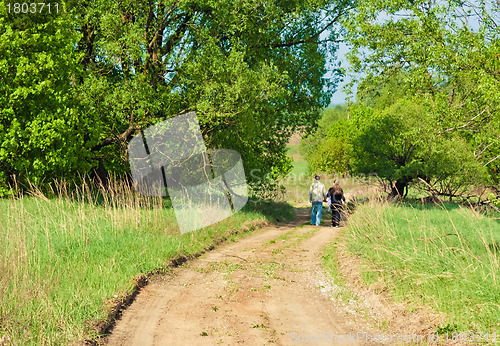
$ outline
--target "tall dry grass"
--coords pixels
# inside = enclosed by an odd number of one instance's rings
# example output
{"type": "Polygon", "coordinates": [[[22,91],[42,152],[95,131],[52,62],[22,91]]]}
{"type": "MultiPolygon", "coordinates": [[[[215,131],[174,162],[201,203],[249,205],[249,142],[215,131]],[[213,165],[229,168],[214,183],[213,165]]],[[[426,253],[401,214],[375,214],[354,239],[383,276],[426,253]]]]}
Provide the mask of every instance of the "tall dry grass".
{"type": "MultiPolygon", "coordinates": [[[[67,328],[68,322],[65,312],[70,306],[59,306],[55,298],[62,295],[56,289],[66,280],[75,284],[76,279],[62,273],[60,269],[88,271],[83,264],[99,244],[103,245],[110,243],[104,238],[118,238],[126,233],[133,239],[129,231],[134,230],[138,233],[146,231],[173,235],[178,232],[176,223],[170,210],[163,208],[163,200],[158,197],[146,197],[136,194],[129,184],[113,178],[108,186],[93,187],[86,179],[82,184],[72,188],[65,182],[55,181],[51,189],[44,193],[34,185],[23,194],[16,192],[7,199],[0,200],[0,222],[2,226],[0,241],[0,337],[15,344],[35,343],[51,344],[57,340],[68,340],[75,337],[75,330],[67,328]],[[47,324],[46,320],[53,320],[52,324],[47,324]]],[[[76,333],[83,338],[83,330],[76,333]]],[[[66,291],[63,295],[63,300],[68,298],[66,291]]]]}
{"type": "Polygon", "coordinates": [[[368,269],[362,275],[369,285],[377,281],[383,282],[398,299],[413,301],[417,304],[429,304],[437,310],[448,314],[448,324],[458,331],[500,332],[500,236],[500,224],[497,219],[473,209],[453,204],[443,204],[438,206],[404,203],[394,204],[381,200],[373,199],[365,205],[359,205],[357,210],[349,221],[346,241],[351,252],[364,258],[368,269]]]}
{"type": "Polygon", "coordinates": [[[88,327],[92,321],[104,321],[107,317],[106,302],[116,296],[121,297],[131,290],[134,285],[133,278],[146,273],[165,269],[173,258],[181,256],[191,256],[236,233],[241,229],[249,230],[290,212],[290,208],[282,205],[263,205],[251,202],[247,208],[218,224],[181,236],[172,207],[162,197],[147,197],[137,194],[130,185],[114,178],[108,186],[95,187],[85,180],[77,187],[57,180],[49,190],[44,192],[33,186],[25,194],[15,193],[9,198],[0,199],[0,342],[18,345],[44,345],[65,344],[96,337],[88,327]]]}

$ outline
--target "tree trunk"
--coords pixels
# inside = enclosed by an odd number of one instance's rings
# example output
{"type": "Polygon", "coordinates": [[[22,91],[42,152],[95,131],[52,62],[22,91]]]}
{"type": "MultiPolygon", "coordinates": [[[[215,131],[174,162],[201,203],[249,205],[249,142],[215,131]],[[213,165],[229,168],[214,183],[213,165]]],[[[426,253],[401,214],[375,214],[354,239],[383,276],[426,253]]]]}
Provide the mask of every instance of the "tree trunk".
{"type": "Polygon", "coordinates": [[[98,167],[93,169],[91,172],[90,176],[96,185],[102,185],[103,187],[107,187],[109,182],[109,174],[106,168],[105,167],[102,159],[99,159],[98,163],[98,167]]]}
{"type": "Polygon", "coordinates": [[[391,187],[391,197],[405,198],[407,194],[408,190],[408,184],[406,181],[402,180],[397,180],[391,187]]]}

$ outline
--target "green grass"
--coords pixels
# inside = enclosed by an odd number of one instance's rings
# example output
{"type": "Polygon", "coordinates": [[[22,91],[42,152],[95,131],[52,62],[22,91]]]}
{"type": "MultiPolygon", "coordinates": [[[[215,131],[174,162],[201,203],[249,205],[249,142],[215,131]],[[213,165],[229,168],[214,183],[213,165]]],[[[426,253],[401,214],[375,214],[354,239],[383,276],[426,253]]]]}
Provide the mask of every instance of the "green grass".
{"type": "Polygon", "coordinates": [[[500,334],[500,225],[499,220],[470,209],[451,204],[436,206],[416,204],[389,204],[378,202],[360,206],[349,221],[346,239],[348,249],[353,253],[362,257],[367,265],[362,277],[367,284],[382,280],[396,299],[407,300],[416,304],[427,304],[436,310],[443,312],[448,316],[443,325],[456,325],[458,331],[496,332],[500,334]]]}
{"type": "Polygon", "coordinates": [[[291,172],[291,174],[293,174],[297,176],[300,176],[302,173],[303,175],[307,174],[308,169],[308,165],[306,161],[303,159],[296,161],[293,162],[293,168],[291,172]]]}
{"type": "Polygon", "coordinates": [[[293,168],[291,174],[298,176],[302,174],[306,174],[307,172],[307,162],[305,158],[301,156],[299,152],[300,142],[298,143],[292,144],[288,144],[287,147],[288,151],[288,155],[295,159],[292,163],[293,164],[293,168]]]}
{"type": "Polygon", "coordinates": [[[287,177],[283,179],[281,183],[285,186],[286,192],[285,200],[292,204],[300,204],[308,201],[308,192],[313,178],[307,173],[308,166],[307,161],[300,155],[299,150],[300,143],[287,145],[288,151],[288,155],[294,159],[292,163],[293,167],[292,170],[287,177]]]}
{"type": "Polygon", "coordinates": [[[338,259],[336,255],[339,244],[339,239],[338,239],[326,246],[323,252],[322,261],[322,265],[329,274],[333,283],[337,288],[334,292],[334,298],[347,303],[359,300],[358,299],[357,295],[347,288],[346,282],[339,271],[338,266],[338,259]]]}
{"type": "Polygon", "coordinates": [[[119,300],[132,291],[138,278],[144,274],[167,270],[172,259],[193,256],[211,247],[226,238],[234,238],[237,233],[254,229],[278,218],[285,221],[293,216],[292,207],[282,204],[250,201],[244,209],[224,221],[197,231],[181,235],[172,209],[167,207],[161,198],[147,198],[136,195],[125,187],[116,185],[112,190],[102,190],[98,193],[91,192],[84,185],[78,193],[72,194],[62,188],[53,198],[47,198],[37,191],[34,195],[0,200],[0,339],[12,344],[27,345],[55,345],[72,343],[96,337],[93,323],[106,320],[112,306],[111,301],[119,300]]]}
{"type": "Polygon", "coordinates": [[[300,142],[298,143],[290,144],[290,142],[287,146],[288,151],[288,155],[292,156],[298,154],[299,154],[299,152],[300,142]]]}

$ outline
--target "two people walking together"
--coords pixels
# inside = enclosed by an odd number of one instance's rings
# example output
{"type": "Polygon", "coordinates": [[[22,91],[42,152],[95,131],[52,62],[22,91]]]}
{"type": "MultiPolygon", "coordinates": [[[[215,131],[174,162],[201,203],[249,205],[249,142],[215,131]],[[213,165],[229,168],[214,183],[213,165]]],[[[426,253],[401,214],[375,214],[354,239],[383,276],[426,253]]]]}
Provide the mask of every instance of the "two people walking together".
{"type": "Polygon", "coordinates": [[[316,175],[315,180],[312,184],[309,191],[309,201],[312,203],[311,220],[312,225],[320,226],[321,220],[323,202],[327,202],[332,213],[332,227],[339,227],[342,205],[345,200],[344,194],[339,182],[336,180],[331,188],[327,192],[323,183],[320,182],[320,176],[316,175]]]}

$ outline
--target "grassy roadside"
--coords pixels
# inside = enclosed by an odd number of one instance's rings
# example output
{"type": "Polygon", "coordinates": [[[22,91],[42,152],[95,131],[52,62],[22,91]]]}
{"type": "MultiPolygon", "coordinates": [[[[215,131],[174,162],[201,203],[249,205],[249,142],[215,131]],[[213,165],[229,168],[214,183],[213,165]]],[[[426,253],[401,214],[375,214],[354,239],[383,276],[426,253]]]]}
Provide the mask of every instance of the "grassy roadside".
{"type": "Polygon", "coordinates": [[[193,256],[238,233],[254,229],[277,219],[291,219],[294,210],[288,205],[250,201],[244,209],[222,222],[194,232],[180,235],[173,210],[165,206],[161,198],[153,197],[147,198],[136,195],[125,186],[116,184],[109,189],[96,192],[83,185],[77,193],[69,193],[64,186],[60,187],[55,197],[49,199],[37,192],[31,197],[22,197],[0,200],[0,223],[2,227],[0,242],[0,343],[30,345],[55,345],[72,343],[95,337],[95,330],[91,326],[106,320],[113,306],[108,303],[112,300],[117,301],[129,294],[146,273],[166,270],[173,259],[193,256]]]}
{"type": "MultiPolygon", "coordinates": [[[[415,204],[390,204],[383,202],[372,201],[364,205],[360,205],[349,221],[345,236],[347,248],[354,255],[361,257],[365,264],[361,276],[366,285],[382,282],[395,299],[420,305],[424,304],[446,314],[447,320],[436,330],[442,332],[465,332],[500,333],[500,223],[498,219],[455,204],[445,204],[438,206],[415,204]]],[[[335,256],[331,247],[325,254],[326,259],[335,256]]]]}

